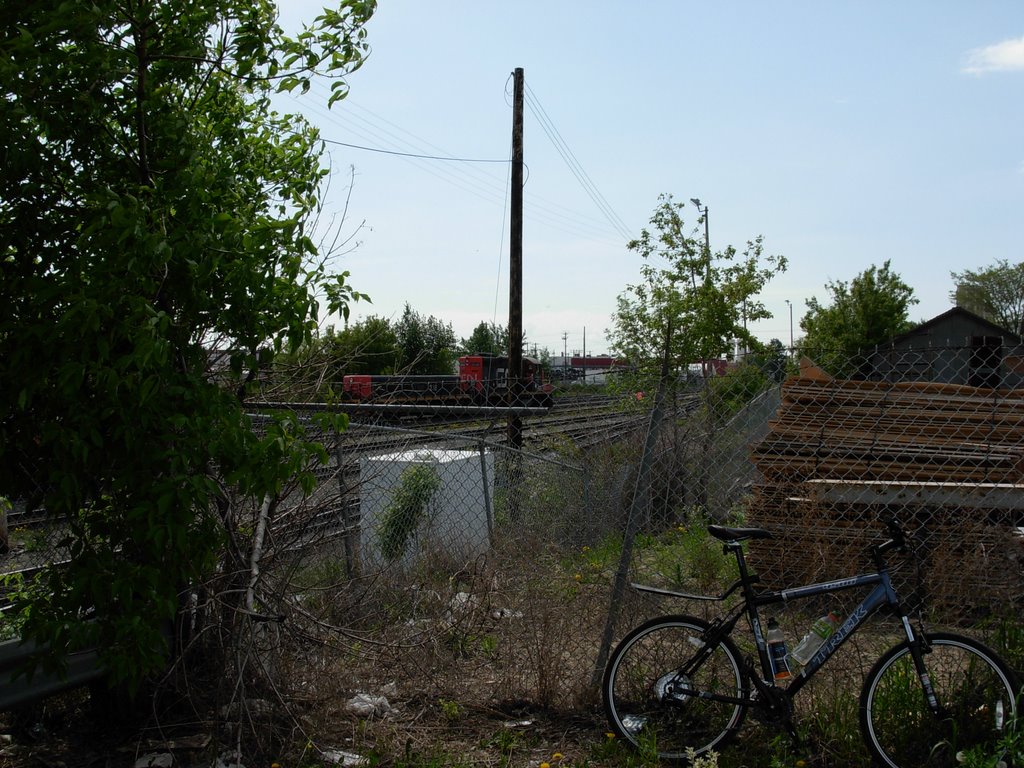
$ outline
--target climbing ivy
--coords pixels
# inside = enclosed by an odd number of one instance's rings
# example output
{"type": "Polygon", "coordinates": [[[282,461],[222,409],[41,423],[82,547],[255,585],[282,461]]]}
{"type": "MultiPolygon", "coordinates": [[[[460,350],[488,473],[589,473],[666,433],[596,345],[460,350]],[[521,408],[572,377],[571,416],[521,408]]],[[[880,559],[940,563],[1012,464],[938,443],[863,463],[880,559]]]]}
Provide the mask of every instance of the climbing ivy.
{"type": "Polygon", "coordinates": [[[441,485],[440,479],[434,467],[428,464],[416,464],[405,469],[400,477],[389,502],[383,511],[378,529],[378,537],[381,554],[388,560],[397,560],[405,554],[414,535],[426,516],[429,505],[441,485]]]}

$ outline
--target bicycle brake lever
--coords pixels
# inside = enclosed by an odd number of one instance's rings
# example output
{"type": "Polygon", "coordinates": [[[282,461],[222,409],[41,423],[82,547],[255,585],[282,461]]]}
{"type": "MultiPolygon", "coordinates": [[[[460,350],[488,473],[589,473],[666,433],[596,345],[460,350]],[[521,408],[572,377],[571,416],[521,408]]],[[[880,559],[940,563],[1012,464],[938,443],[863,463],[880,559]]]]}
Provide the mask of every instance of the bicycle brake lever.
{"type": "Polygon", "coordinates": [[[881,519],[889,531],[894,543],[895,547],[905,553],[907,546],[907,537],[903,528],[894,513],[887,512],[882,514],[881,519]]]}

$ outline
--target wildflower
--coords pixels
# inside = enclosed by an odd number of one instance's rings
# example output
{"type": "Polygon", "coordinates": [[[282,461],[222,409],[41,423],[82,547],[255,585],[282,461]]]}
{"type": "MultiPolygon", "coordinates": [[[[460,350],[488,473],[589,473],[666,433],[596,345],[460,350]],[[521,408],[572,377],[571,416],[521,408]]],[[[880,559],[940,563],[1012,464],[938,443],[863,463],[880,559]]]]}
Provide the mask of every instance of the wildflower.
{"type": "Polygon", "coordinates": [[[575,581],[580,582],[581,582],[583,577],[581,573],[576,573],[574,576],[575,581]]]}
{"type": "Polygon", "coordinates": [[[613,740],[616,737],[614,733],[610,732],[606,732],[606,736],[609,740],[613,740]]]}
{"type": "Polygon", "coordinates": [[[539,768],[550,768],[550,764],[547,762],[541,762],[538,767],[539,768]]]}
{"type": "Polygon", "coordinates": [[[552,760],[557,761],[555,762],[560,761],[564,758],[563,754],[559,752],[555,752],[552,756],[552,760]]]}

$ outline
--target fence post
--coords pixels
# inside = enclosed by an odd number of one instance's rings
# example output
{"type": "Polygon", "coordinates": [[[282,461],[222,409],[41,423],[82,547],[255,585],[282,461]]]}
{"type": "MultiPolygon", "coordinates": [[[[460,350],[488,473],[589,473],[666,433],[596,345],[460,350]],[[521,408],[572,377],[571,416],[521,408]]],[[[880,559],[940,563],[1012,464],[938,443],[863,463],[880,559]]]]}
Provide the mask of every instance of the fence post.
{"type": "Polygon", "coordinates": [[[651,414],[633,496],[624,526],[622,547],[617,571],[614,577],[608,613],[603,634],[591,680],[591,687],[595,689],[599,685],[609,655],[620,610],[627,583],[634,542],[644,511],[643,507],[649,504],[650,490],[650,472],[658,431],[664,416],[666,392],[670,386],[669,375],[669,361],[672,332],[671,322],[666,332],[665,349],[660,380],[651,414]]]}
{"type": "Polygon", "coordinates": [[[339,500],[343,531],[342,537],[345,555],[346,573],[347,578],[355,578],[358,568],[353,540],[354,533],[351,516],[349,512],[349,490],[345,481],[344,472],[341,434],[335,425],[333,429],[335,442],[335,459],[337,467],[337,479],[339,490],[339,500]]]}
{"type": "Polygon", "coordinates": [[[483,491],[485,506],[486,521],[489,545],[493,548],[495,546],[494,533],[493,512],[488,484],[485,444],[485,440],[483,435],[480,440],[479,447],[481,474],[481,480],[483,491]]]}

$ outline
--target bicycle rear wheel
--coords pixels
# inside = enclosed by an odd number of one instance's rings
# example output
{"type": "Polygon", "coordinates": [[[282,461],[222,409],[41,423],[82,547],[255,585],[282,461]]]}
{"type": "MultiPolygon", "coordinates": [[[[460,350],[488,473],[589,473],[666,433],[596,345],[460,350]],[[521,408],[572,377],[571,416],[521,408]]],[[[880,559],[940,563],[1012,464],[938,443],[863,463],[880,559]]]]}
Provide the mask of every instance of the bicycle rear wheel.
{"type": "Polygon", "coordinates": [[[930,650],[923,658],[941,710],[940,716],[934,715],[928,706],[907,642],[892,648],[878,660],[866,678],[860,698],[860,719],[864,739],[880,764],[894,768],[909,768],[913,766],[958,766],[957,754],[977,750],[979,754],[995,755],[999,741],[1006,733],[1016,712],[1017,679],[1011,669],[990,649],[973,639],[949,633],[927,634],[930,650]]]}
{"type": "Polygon", "coordinates": [[[744,699],[747,687],[737,650],[727,637],[698,663],[693,663],[704,648],[704,635],[709,625],[703,620],[686,616],[672,616],[654,619],[636,628],[621,641],[611,656],[605,671],[602,692],[608,719],[616,734],[637,747],[655,748],[660,759],[676,760],[685,758],[688,747],[698,755],[720,745],[740,727],[746,712],[745,704],[706,698],[709,694],[744,699]]]}

